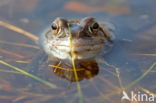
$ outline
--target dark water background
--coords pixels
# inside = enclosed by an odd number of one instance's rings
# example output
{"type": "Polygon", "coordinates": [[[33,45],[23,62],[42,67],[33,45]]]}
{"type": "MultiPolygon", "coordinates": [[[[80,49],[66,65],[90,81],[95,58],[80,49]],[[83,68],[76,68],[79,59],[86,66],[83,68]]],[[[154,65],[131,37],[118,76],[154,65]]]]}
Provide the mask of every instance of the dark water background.
{"type": "MultiPolygon", "coordinates": [[[[149,68],[156,60],[156,10],[155,6],[156,2],[155,0],[91,0],[0,0],[0,20],[4,21],[17,26],[24,29],[29,32],[33,33],[39,36],[44,29],[47,28],[56,17],[63,17],[69,19],[73,19],[80,18],[88,16],[93,16],[99,21],[104,21],[111,22],[116,27],[115,32],[116,38],[114,42],[114,46],[111,52],[100,58],[105,61],[109,64],[119,68],[120,74],[120,79],[122,82],[123,86],[128,85],[134,80],[135,80],[149,68]],[[138,54],[154,54],[152,55],[136,55],[138,54]]],[[[39,87],[31,88],[31,90],[27,84],[33,84],[33,82],[26,83],[25,79],[27,77],[17,74],[0,72],[0,103],[78,103],[79,100],[76,95],[77,95],[76,83],[70,83],[66,80],[60,78],[56,76],[51,72],[51,79],[50,81],[55,84],[60,88],[58,89],[51,89],[44,85],[38,83],[39,87]]],[[[121,98],[122,94],[115,94],[104,98],[111,93],[122,87],[119,84],[119,79],[108,71],[114,72],[113,68],[107,65],[103,64],[99,64],[100,69],[99,73],[96,77],[89,80],[84,80],[80,82],[81,88],[82,88],[83,98],[85,103],[120,103],[121,98]]],[[[5,61],[20,68],[27,68],[26,64],[14,62],[20,60],[31,60],[31,58],[35,56],[39,49],[35,49],[5,44],[1,42],[0,45],[0,59],[5,61]],[[5,52],[10,51],[14,53],[19,54],[21,56],[9,55],[5,52]]],[[[36,45],[35,43],[28,38],[10,30],[0,27],[0,41],[4,41],[18,43],[23,43],[27,44],[36,45]]],[[[134,90],[139,87],[146,89],[156,94],[156,86],[155,75],[156,71],[153,71],[150,73],[138,83],[131,87],[131,90],[134,90]]],[[[11,70],[10,68],[0,64],[0,69],[11,70]]]]}

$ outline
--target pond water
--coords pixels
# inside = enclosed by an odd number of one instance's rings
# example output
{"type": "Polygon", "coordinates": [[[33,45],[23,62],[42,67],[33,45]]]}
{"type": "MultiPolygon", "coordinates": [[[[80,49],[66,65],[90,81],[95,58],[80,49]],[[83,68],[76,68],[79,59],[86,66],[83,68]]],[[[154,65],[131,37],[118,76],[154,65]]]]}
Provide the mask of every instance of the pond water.
{"type": "MultiPolygon", "coordinates": [[[[92,77],[83,80],[77,83],[75,82],[71,83],[71,82],[58,76],[53,72],[52,68],[44,65],[41,70],[37,76],[57,86],[57,88],[52,88],[46,85],[46,83],[42,83],[27,76],[12,72],[11,71],[15,70],[0,63],[0,103],[70,103],[121,103],[123,87],[129,98],[131,92],[146,94],[148,95],[147,90],[152,93],[156,93],[156,86],[155,75],[156,71],[152,68],[153,70],[147,73],[146,71],[156,62],[156,15],[155,0],[85,0],[0,0],[0,21],[3,21],[21,28],[38,36],[47,28],[50,27],[51,22],[57,17],[63,17],[69,19],[77,19],[90,16],[95,17],[97,21],[103,22],[104,21],[109,22],[114,25],[115,29],[114,33],[115,35],[114,45],[111,51],[104,55],[100,56],[96,73],[92,77]],[[81,90],[76,89],[80,86],[81,90]]],[[[23,70],[28,71],[30,63],[36,57],[42,61],[42,57],[37,57],[40,51],[39,46],[34,43],[31,39],[19,34],[19,33],[5,28],[1,26],[0,29],[0,59],[23,70]]],[[[156,99],[150,103],[155,103],[156,99]]],[[[144,100],[143,103],[149,102],[144,100]]],[[[139,101],[134,103],[140,103],[139,101]]]]}

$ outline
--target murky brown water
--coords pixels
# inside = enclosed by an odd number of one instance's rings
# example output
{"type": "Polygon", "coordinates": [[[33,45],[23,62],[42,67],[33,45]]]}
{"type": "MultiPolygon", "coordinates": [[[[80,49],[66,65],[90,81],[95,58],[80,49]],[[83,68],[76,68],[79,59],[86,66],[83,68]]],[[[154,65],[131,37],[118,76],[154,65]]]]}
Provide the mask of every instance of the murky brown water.
{"type": "MultiPolygon", "coordinates": [[[[54,1],[46,0],[0,0],[0,20],[4,21],[17,26],[38,36],[47,28],[56,17],[62,17],[70,19],[80,18],[88,16],[93,16],[99,21],[105,21],[110,22],[115,25],[116,29],[115,32],[116,38],[114,42],[114,46],[112,50],[107,54],[100,57],[101,61],[107,62],[108,64],[100,62],[98,63],[99,67],[98,75],[94,76],[94,78],[89,79],[85,79],[79,82],[82,90],[83,98],[84,103],[120,103],[121,101],[122,94],[117,94],[116,91],[123,87],[129,85],[146,71],[156,60],[156,40],[156,25],[155,0],[95,0],[97,1],[91,0],[76,0],[72,1],[62,0],[52,0],[54,1]],[[117,77],[115,69],[110,65],[119,68],[120,78],[117,77]],[[123,86],[120,85],[120,80],[123,86]]],[[[71,83],[64,79],[59,78],[58,76],[54,74],[51,67],[43,66],[41,71],[37,75],[58,86],[58,89],[52,89],[45,85],[27,77],[22,75],[12,73],[0,72],[0,103],[70,103],[79,103],[77,87],[77,83],[71,83]]],[[[36,56],[39,51],[38,46],[32,41],[28,38],[16,32],[0,27],[0,59],[25,70],[28,70],[28,63],[22,63],[18,61],[30,61],[36,56]],[[14,43],[23,44],[27,44],[32,45],[37,47],[32,48],[13,44],[14,43]],[[11,44],[7,43],[11,41],[11,44]]],[[[156,94],[156,86],[155,75],[156,71],[154,70],[141,80],[127,90],[125,91],[129,94],[132,90],[133,91],[144,93],[143,90],[139,89],[140,87],[150,91],[156,94]]],[[[10,68],[1,64],[0,65],[0,70],[14,70],[10,68]]],[[[142,103],[146,103],[145,101],[142,103]]]]}

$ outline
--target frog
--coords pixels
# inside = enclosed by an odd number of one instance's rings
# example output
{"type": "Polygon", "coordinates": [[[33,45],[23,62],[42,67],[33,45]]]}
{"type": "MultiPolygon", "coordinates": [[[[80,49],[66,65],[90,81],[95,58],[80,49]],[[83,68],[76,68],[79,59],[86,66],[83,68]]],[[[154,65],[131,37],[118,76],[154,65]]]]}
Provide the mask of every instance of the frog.
{"type": "Polygon", "coordinates": [[[70,36],[72,36],[72,41],[73,51],[75,56],[75,60],[79,61],[83,60],[94,59],[97,55],[102,49],[107,40],[111,41],[112,39],[112,33],[111,35],[108,28],[106,28],[106,24],[103,28],[93,17],[87,17],[79,20],[68,20],[61,18],[57,18],[53,21],[51,25],[51,29],[46,33],[42,35],[41,34],[40,42],[41,46],[47,55],[51,58],[57,58],[63,60],[65,60],[71,62],[72,58],[71,53],[70,40],[70,36]]]}
{"type": "MultiPolygon", "coordinates": [[[[82,76],[83,73],[84,78],[80,77],[81,79],[79,80],[83,80],[85,78],[89,78],[93,77],[98,74],[99,68],[98,69],[98,64],[96,63],[96,59],[98,56],[103,50],[103,49],[108,42],[113,43],[113,39],[112,28],[110,28],[107,24],[103,24],[97,21],[95,18],[91,17],[83,17],[85,18],[71,20],[60,17],[57,17],[51,24],[50,28],[46,29],[41,35],[39,41],[40,46],[42,50],[42,53],[34,60],[33,65],[37,65],[38,66],[47,60],[48,61],[56,61],[55,65],[63,67],[67,67],[71,69],[72,69],[72,62],[73,57],[72,53],[74,54],[74,58],[75,64],[77,68],[83,68],[83,69],[80,73],[76,72],[82,76]],[[43,58],[43,55],[45,55],[45,58],[43,58]]],[[[66,73],[68,72],[61,69],[55,68],[53,70],[55,74],[68,80],[72,81],[76,81],[75,79],[71,79],[74,75],[73,70],[72,73],[66,73]]],[[[38,67],[31,68],[31,70],[35,73],[38,67]]]]}

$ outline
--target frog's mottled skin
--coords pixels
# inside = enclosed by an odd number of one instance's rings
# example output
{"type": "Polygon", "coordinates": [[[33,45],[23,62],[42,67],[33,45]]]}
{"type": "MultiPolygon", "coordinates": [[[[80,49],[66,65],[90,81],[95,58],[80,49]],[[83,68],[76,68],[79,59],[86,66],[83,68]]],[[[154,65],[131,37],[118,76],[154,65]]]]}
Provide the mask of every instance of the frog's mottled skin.
{"type": "Polygon", "coordinates": [[[75,55],[75,59],[78,60],[85,60],[95,58],[104,46],[107,40],[111,40],[112,39],[112,35],[110,34],[109,29],[106,24],[99,24],[94,18],[90,17],[86,17],[79,20],[68,20],[61,18],[57,18],[53,21],[51,30],[50,30],[46,33],[42,34],[40,41],[43,49],[50,58],[58,58],[58,59],[71,61],[71,55],[70,38],[70,34],[72,37],[72,45],[73,51],[75,55]]]}

